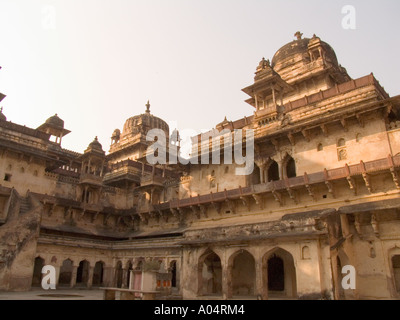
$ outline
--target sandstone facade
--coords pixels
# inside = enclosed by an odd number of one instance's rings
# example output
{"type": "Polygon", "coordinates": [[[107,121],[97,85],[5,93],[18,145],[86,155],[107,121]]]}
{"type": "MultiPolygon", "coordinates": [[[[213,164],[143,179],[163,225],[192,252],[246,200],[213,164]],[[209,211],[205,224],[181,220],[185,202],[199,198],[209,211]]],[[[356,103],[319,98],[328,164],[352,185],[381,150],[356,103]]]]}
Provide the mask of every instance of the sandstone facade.
{"type": "MultiPolygon", "coordinates": [[[[253,115],[234,121],[225,120],[215,126],[218,131],[254,130],[255,140],[254,171],[248,176],[236,175],[237,164],[176,164],[150,165],[146,160],[149,144],[145,137],[150,129],[159,128],[168,138],[171,132],[165,121],[151,114],[148,102],[145,113],[128,119],[122,130],[117,129],[112,133],[110,151],[106,154],[96,137],[82,154],[61,148],[62,137],[70,133],[56,114],[35,130],[9,121],[0,113],[0,290],[27,290],[40,284],[42,265],[52,264],[57,270],[57,287],[127,286],[130,281],[140,283],[142,270],[150,264],[159,263],[158,290],[179,298],[217,297],[224,299],[243,296],[312,299],[398,299],[400,290],[400,96],[390,97],[372,74],[353,80],[338,62],[334,50],[317,36],[305,38],[297,32],[297,39],[279,49],[271,61],[262,59],[256,69],[254,83],[242,90],[250,96],[246,102],[255,108],[253,115]],[[345,290],[341,287],[342,268],[350,264],[356,269],[356,288],[345,290]]],[[[193,152],[212,147],[213,140],[204,142],[199,136],[194,138],[193,152]]]]}

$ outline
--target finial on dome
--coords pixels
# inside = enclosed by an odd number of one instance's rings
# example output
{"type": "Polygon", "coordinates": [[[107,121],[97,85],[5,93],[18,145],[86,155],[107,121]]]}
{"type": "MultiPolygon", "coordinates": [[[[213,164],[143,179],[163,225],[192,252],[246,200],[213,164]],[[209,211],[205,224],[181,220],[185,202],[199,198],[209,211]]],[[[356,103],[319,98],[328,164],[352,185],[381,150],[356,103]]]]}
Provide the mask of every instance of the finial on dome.
{"type": "Polygon", "coordinates": [[[293,35],[298,38],[297,39],[297,40],[301,40],[302,38],[303,33],[302,33],[299,31],[298,31],[293,35]]]}
{"type": "Polygon", "coordinates": [[[145,104],[146,108],[146,113],[150,113],[150,104],[148,99],[146,106],[145,104]]]}

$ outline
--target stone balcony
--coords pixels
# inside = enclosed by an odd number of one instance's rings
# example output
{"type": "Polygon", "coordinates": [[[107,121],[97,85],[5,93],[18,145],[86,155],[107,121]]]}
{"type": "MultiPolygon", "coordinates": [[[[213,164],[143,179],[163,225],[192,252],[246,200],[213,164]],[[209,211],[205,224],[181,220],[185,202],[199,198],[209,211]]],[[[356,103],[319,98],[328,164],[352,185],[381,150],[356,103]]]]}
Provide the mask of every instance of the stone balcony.
{"type": "Polygon", "coordinates": [[[101,176],[87,173],[82,173],[80,176],[79,184],[88,184],[101,186],[103,183],[103,179],[101,176]]]}
{"type": "Polygon", "coordinates": [[[163,186],[166,179],[163,177],[158,175],[154,175],[148,174],[150,175],[145,175],[141,177],[140,182],[140,183],[142,187],[147,186],[163,186]]]}

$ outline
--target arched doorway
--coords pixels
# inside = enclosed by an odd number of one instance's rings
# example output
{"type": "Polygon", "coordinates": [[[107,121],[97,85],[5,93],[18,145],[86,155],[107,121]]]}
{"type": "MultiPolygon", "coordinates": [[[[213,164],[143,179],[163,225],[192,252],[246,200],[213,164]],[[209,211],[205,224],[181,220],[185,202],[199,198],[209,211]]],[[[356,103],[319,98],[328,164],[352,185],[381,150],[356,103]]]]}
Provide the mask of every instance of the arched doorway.
{"type": "Polygon", "coordinates": [[[252,255],[248,251],[244,250],[240,250],[240,251],[231,256],[229,264],[230,268],[231,290],[233,296],[254,296],[255,292],[255,261],[252,255]]]}
{"type": "Polygon", "coordinates": [[[297,297],[297,292],[296,273],[293,256],[287,251],[280,248],[277,248],[264,255],[263,260],[263,291],[268,293],[268,297],[276,297],[283,298],[281,297],[293,298],[297,297]]]}
{"type": "Polygon", "coordinates": [[[221,260],[217,254],[213,251],[209,251],[202,255],[199,260],[199,267],[198,271],[199,275],[198,277],[199,281],[198,287],[199,295],[222,295],[222,271],[221,260]]]}
{"type": "Polygon", "coordinates": [[[120,261],[118,261],[116,266],[115,275],[115,284],[117,288],[121,288],[122,286],[123,275],[122,262],[120,261]]]}
{"type": "Polygon", "coordinates": [[[102,286],[103,284],[104,263],[105,262],[99,261],[97,261],[95,264],[93,272],[93,280],[92,282],[93,286],[102,286]]]}
{"type": "Polygon", "coordinates": [[[283,292],[285,288],[284,277],[284,264],[282,259],[274,254],[273,256],[268,259],[268,291],[271,292],[283,292]]]}
{"type": "Polygon", "coordinates": [[[32,286],[38,287],[36,286],[41,286],[42,274],[42,269],[45,264],[45,260],[44,259],[40,257],[36,257],[34,263],[34,267],[32,281],[32,286]]]}
{"type": "Polygon", "coordinates": [[[80,262],[77,270],[76,279],[76,285],[79,286],[85,286],[88,284],[89,274],[89,262],[85,260],[81,261],[80,262]]]}
{"type": "Polygon", "coordinates": [[[70,286],[71,284],[73,269],[73,264],[72,260],[68,259],[64,260],[62,265],[60,269],[59,284],[59,286],[70,286]]]}

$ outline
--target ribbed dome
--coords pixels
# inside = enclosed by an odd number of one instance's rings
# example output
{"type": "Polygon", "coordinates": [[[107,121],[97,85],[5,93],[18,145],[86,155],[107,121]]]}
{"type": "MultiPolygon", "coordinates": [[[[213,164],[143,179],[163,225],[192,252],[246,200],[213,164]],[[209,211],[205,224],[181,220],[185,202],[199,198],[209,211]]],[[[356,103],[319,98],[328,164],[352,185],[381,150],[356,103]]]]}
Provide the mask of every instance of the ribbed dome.
{"type": "MultiPolygon", "coordinates": [[[[307,38],[295,40],[285,45],[278,50],[275,54],[272,60],[271,65],[273,69],[277,72],[285,68],[289,67],[293,64],[301,60],[302,60],[308,63],[310,62],[310,58],[308,49],[311,40],[320,39],[316,37],[312,39],[307,38]]],[[[331,46],[324,41],[320,41],[322,48],[323,48],[326,60],[330,62],[335,65],[338,65],[338,61],[335,53],[331,46]]]]}
{"type": "Polygon", "coordinates": [[[146,113],[132,117],[126,120],[123,129],[122,133],[121,138],[122,139],[131,135],[135,135],[139,133],[146,134],[149,130],[154,129],[160,129],[164,131],[168,138],[169,132],[169,127],[165,121],[157,117],[150,114],[150,105],[148,102],[146,113]]]}
{"type": "Polygon", "coordinates": [[[59,118],[57,114],[55,114],[55,115],[47,119],[45,123],[58,128],[63,129],[64,127],[64,122],[63,120],[59,118]]]}

